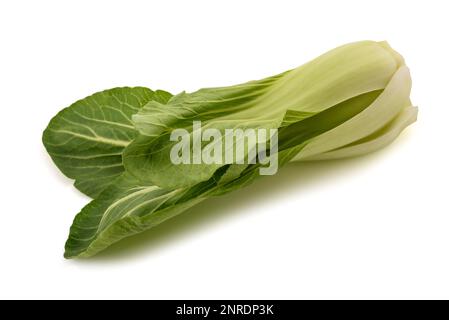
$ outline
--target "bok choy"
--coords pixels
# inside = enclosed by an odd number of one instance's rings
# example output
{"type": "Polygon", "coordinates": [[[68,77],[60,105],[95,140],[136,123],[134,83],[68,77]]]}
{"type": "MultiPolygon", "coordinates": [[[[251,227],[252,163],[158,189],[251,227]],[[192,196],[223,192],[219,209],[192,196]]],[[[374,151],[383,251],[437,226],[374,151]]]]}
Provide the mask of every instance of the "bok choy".
{"type": "MultiPolygon", "coordinates": [[[[212,141],[202,141],[201,147],[216,144],[225,151],[226,147],[220,140],[225,139],[229,129],[256,129],[277,130],[276,152],[266,152],[269,158],[276,157],[280,168],[289,162],[334,159],[362,155],[379,149],[393,141],[403,129],[416,120],[417,110],[410,101],[411,79],[403,58],[385,42],[362,41],[338,47],[302,66],[264,79],[227,87],[201,89],[192,93],[183,92],[174,96],[164,91],[154,91],[144,88],[118,88],[98,93],[79,101],[62,111],[53,118],[44,133],[43,142],[52,159],[64,174],[73,179],[77,188],[94,198],[75,218],[66,245],[65,257],[70,258],[92,256],[121,239],[151,228],[208,198],[242,188],[260,176],[261,164],[256,162],[220,161],[212,163],[173,163],[170,152],[177,142],[169,138],[175,129],[184,129],[188,137],[196,135],[191,123],[200,122],[204,128],[213,128],[222,134],[212,141]]],[[[250,159],[250,151],[262,142],[269,148],[275,143],[270,136],[264,136],[266,141],[246,141],[246,157],[250,159]]]]}

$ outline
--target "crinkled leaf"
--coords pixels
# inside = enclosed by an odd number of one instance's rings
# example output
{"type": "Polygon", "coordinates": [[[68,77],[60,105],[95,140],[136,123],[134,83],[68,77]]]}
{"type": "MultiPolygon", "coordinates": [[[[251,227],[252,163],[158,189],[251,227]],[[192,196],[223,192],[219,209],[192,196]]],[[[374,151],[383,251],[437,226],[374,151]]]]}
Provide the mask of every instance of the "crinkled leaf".
{"type": "Polygon", "coordinates": [[[136,131],[130,117],[139,111],[144,105],[153,100],[164,103],[171,97],[170,93],[163,91],[155,91],[142,87],[122,87],[99,92],[76,102],[58,113],[50,122],[43,135],[43,142],[47,150],[57,167],[68,177],[75,180],[75,185],[80,191],[93,198],[97,196],[117,177],[125,170],[122,164],[122,150],[136,137],[136,131]]]}

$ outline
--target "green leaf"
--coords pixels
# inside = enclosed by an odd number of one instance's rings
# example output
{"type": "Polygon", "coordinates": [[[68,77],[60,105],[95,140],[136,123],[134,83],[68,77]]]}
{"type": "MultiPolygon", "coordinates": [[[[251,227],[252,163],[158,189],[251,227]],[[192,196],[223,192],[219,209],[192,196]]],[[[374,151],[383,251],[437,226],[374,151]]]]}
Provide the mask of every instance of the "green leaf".
{"type": "Polygon", "coordinates": [[[116,178],[125,170],[122,164],[122,150],[136,137],[136,131],[130,117],[136,113],[147,103],[154,100],[160,103],[166,103],[172,95],[164,91],[155,91],[142,87],[126,87],[112,89],[96,93],[77,102],[59,112],[50,122],[43,134],[43,143],[54,162],[64,175],[75,180],[75,187],[90,197],[96,197],[116,178]]]}
{"type": "Polygon", "coordinates": [[[65,247],[65,258],[92,256],[118,240],[146,230],[184,211],[207,198],[216,189],[217,181],[212,179],[193,187],[173,190],[165,189],[149,184],[145,184],[125,173],[118,178],[95,199],[90,202],[76,217],[70,229],[70,234],[65,247]]]}
{"type": "MultiPolygon", "coordinates": [[[[211,179],[188,188],[170,189],[165,189],[149,184],[145,184],[128,174],[124,173],[109,186],[95,199],[85,206],[75,218],[70,230],[70,234],[65,246],[65,258],[85,258],[93,256],[119,240],[147,230],[183,212],[197,204],[213,196],[221,195],[248,186],[258,175],[258,165],[252,165],[231,180],[223,182],[221,178],[228,171],[229,166],[219,169],[211,179]]],[[[285,163],[290,159],[297,150],[293,153],[284,151],[280,153],[280,157],[288,158],[285,163]]]]}

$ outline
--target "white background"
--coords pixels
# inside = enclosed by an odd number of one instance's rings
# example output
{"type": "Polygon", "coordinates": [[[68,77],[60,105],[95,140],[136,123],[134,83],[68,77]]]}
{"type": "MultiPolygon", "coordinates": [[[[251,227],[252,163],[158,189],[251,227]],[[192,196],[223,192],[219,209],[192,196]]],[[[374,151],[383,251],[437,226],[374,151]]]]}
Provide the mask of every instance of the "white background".
{"type": "Polygon", "coordinates": [[[16,1],[0,2],[0,114],[1,120],[0,298],[151,298],[155,299],[274,298],[449,298],[448,133],[449,127],[448,84],[449,58],[447,1],[248,1],[80,1],[16,1]],[[120,243],[92,260],[63,260],[63,247],[73,216],[90,200],[73,188],[70,181],[58,172],[43,148],[41,135],[49,120],[62,108],[94,92],[112,87],[141,85],[173,92],[190,91],[209,86],[224,86],[272,75],[297,66],[338,45],[363,39],[386,40],[405,57],[414,81],[412,101],[420,107],[418,122],[409,128],[389,147],[372,155],[343,161],[290,165],[275,176],[263,178],[248,188],[204,203],[153,230],[120,243]]]}

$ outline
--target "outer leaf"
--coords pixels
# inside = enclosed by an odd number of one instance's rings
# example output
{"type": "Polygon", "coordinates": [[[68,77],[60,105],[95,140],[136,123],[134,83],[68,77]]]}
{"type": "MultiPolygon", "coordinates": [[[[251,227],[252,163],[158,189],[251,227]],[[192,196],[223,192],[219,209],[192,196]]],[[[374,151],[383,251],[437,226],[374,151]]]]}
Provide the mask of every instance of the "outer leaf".
{"type": "Polygon", "coordinates": [[[190,188],[170,190],[160,188],[150,184],[145,184],[125,173],[101,193],[99,197],[89,203],[76,217],[70,230],[70,234],[65,247],[65,258],[92,256],[115,242],[121,239],[143,231],[152,227],[206,199],[216,186],[216,181],[212,179],[199,185],[190,188]]]}
{"type": "Polygon", "coordinates": [[[231,181],[221,184],[220,177],[226,172],[227,168],[220,168],[210,180],[188,188],[183,188],[172,190],[163,189],[152,185],[145,184],[125,173],[101,193],[99,197],[91,201],[76,217],[70,230],[70,234],[66,243],[64,257],[69,258],[86,258],[94,255],[121,239],[149,229],[181,213],[212,196],[220,195],[243,187],[251,183],[258,175],[256,170],[258,166],[253,166],[231,181]]]}
{"type": "Polygon", "coordinates": [[[125,87],[106,90],[92,95],[76,102],[56,115],[50,122],[43,135],[43,142],[48,152],[57,166],[66,176],[75,180],[75,186],[81,191],[91,197],[95,197],[125,170],[122,164],[122,151],[136,135],[136,131],[130,117],[137,112],[143,106],[150,101],[154,100],[164,103],[172,96],[167,91],[155,91],[142,87],[125,87]]]}

